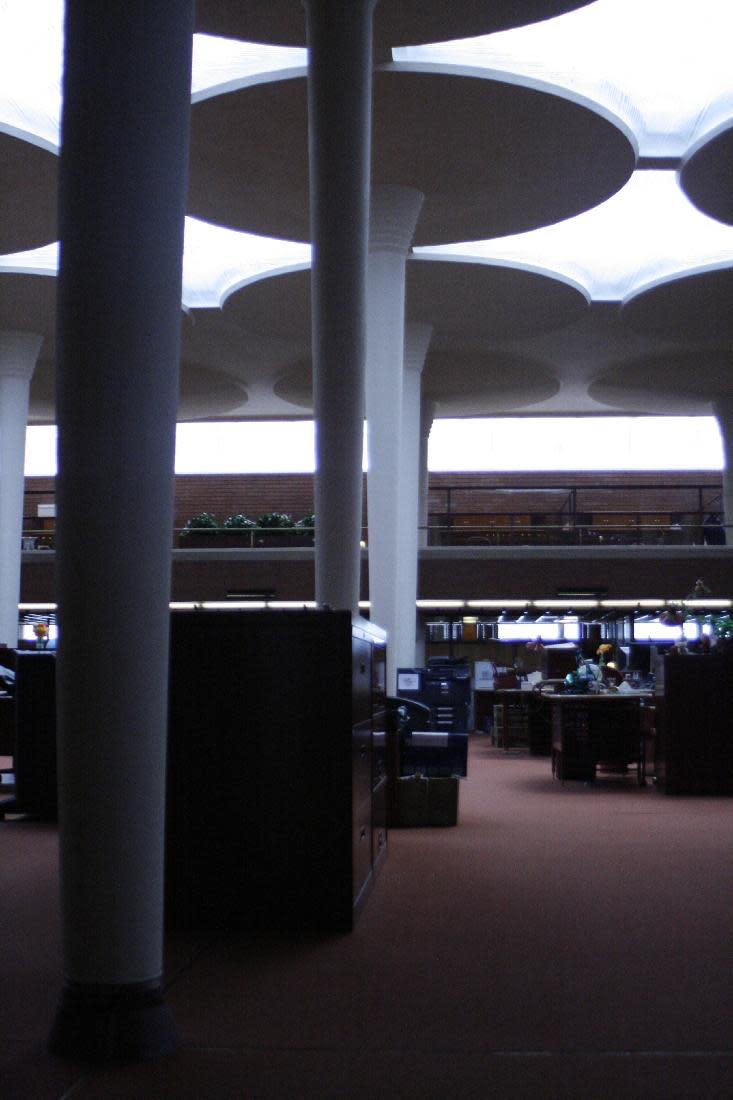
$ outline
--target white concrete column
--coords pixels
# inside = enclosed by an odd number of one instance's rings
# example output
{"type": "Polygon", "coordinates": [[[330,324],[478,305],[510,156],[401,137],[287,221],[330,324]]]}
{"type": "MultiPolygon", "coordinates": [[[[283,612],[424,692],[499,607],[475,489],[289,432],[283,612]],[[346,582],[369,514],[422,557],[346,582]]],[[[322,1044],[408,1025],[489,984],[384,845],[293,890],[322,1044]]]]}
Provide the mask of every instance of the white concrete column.
{"type": "Polygon", "coordinates": [[[406,503],[402,489],[405,326],[405,266],[424,196],[412,188],[382,185],[372,194],[368,287],[368,315],[366,406],[368,426],[368,481],[369,583],[372,620],[388,631],[387,691],[394,694],[396,687],[396,668],[414,659],[414,589],[410,598],[413,606],[406,634],[405,625],[407,597],[400,589],[404,531],[411,524],[415,554],[417,538],[417,493],[406,503]]]}
{"type": "Polygon", "coordinates": [[[421,668],[425,667],[426,661],[426,648],[425,625],[421,617],[416,615],[415,626],[415,654],[414,667],[421,668]]]}
{"type": "Polygon", "coordinates": [[[59,431],[57,492],[58,524],[56,567],[59,598],[58,710],[61,889],[65,984],[51,1039],[53,1053],[90,1060],[125,1060],[150,1057],[174,1048],[178,1037],[163,996],[163,889],[170,579],[184,218],[186,203],[194,0],[155,4],[142,0],[96,5],[83,0],[67,0],[59,205],[60,251],[56,401],[59,431]]]}
{"type": "Polygon", "coordinates": [[[366,294],[371,134],[372,15],[375,0],[305,0],[309,57],[309,125],[312,262],[312,340],[316,465],[315,490],[315,595],[318,603],[357,612],[360,594],[362,506],[362,473],[366,339],[366,294]]]}
{"type": "Polygon", "coordinates": [[[714,412],[719,425],[723,444],[724,461],[723,476],[723,520],[726,532],[726,541],[727,545],[733,545],[733,399],[718,399],[714,404],[714,412]]]}
{"type": "Polygon", "coordinates": [[[415,601],[417,594],[421,466],[420,462],[421,442],[421,377],[432,333],[432,325],[408,323],[405,329],[402,425],[402,451],[399,486],[400,506],[399,512],[397,601],[399,610],[397,625],[399,667],[413,667],[416,661],[416,618],[415,601]]]}
{"type": "Polygon", "coordinates": [[[429,517],[429,483],[428,452],[429,438],[435,414],[436,406],[435,402],[427,398],[423,394],[421,398],[420,423],[420,452],[419,456],[420,474],[418,520],[419,529],[418,546],[427,546],[429,542],[427,525],[429,517]]]}
{"type": "Polygon", "coordinates": [[[42,342],[41,335],[15,331],[0,332],[0,643],[14,649],[18,642],[18,609],[21,573],[21,545],[23,518],[25,441],[27,427],[30,383],[42,342]]]}

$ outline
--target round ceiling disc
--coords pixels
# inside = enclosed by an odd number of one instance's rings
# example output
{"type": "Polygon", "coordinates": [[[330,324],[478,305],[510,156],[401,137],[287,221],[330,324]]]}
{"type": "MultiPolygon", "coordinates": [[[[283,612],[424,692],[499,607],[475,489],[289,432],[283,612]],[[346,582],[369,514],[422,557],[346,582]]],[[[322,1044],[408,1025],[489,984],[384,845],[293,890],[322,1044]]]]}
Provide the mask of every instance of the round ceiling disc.
{"type": "Polygon", "coordinates": [[[720,349],[691,349],[684,352],[654,353],[617,364],[605,371],[592,382],[589,388],[590,395],[601,404],[630,413],[680,415],[709,414],[716,399],[733,397],[733,353],[720,349]]]}
{"type": "MultiPolygon", "coordinates": [[[[490,0],[378,0],[373,17],[375,47],[379,51],[406,45],[414,45],[483,35],[554,17],[585,6],[590,0],[490,0]]],[[[267,44],[306,46],[306,22],[303,4],[294,0],[196,0],[196,30],[203,33],[267,44]]]]}
{"type": "Polygon", "coordinates": [[[695,339],[712,342],[733,339],[733,268],[724,268],[680,277],[643,290],[625,302],[622,309],[622,319],[639,333],[688,342],[695,339]]]}
{"type": "Polygon", "coordinates": [[[733,125],[722,131],[698,148],[683,165],[680,174],[681,185],[688,197],[700,211],[729,225],[733,225],[733,125]]]}
{"type": "MultiPolygon", "coordinates": [[[[502,236],[557,222],[595,206],[617,192],[629,179],[635,164],[635,151],[623,131],[594,111],[562,97],[501,81],[431,73],[376,72],[373,99],[372,185],[398,185],[415,189],[425,195],[413,244],[434,244],[502,236]]],[[[307,103],[306,79],[296,78],[244,88],[193,105],[188,213],[205,220],[254,233],[300,241],[310,240],[307,103]]]]}
{"type": "Polygon", "coordinates": [[[55,241],[57,237],[57,195],[58,159],[56,155],[27,141],[0,133],[0,253],[10,253],[32,249],[55,241]]]}

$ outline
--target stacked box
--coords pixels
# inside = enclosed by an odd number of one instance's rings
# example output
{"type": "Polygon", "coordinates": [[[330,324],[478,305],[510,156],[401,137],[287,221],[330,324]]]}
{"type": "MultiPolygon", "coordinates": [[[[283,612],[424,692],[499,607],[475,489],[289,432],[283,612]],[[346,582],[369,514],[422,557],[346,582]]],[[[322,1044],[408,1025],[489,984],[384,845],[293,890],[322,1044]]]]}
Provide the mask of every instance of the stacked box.
{"type": "Polygon", "coordinates": [[[457,824],[458,808],[458,777],[426,777],[417,775],[398,779],[397,783],[396,806],[396,820],[390,824],[398,827],[453,826],[457,824]]]}

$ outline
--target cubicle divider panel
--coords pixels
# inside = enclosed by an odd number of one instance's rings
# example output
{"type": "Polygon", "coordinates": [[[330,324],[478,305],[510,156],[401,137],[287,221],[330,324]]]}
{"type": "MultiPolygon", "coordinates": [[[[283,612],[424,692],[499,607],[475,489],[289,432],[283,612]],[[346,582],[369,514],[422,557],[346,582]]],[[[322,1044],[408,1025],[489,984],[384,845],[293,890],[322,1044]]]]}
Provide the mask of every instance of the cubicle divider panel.
{"type": "Polygon", "coordinates": [[[364,897],[373,870],[371,790],[373,714],[371,648],[384,645],[384,633],[346,612],[201,611],[173,612],[171,638],[166,890],[168,923],[193,926],[350,928],[356,901],[364,897]]]}

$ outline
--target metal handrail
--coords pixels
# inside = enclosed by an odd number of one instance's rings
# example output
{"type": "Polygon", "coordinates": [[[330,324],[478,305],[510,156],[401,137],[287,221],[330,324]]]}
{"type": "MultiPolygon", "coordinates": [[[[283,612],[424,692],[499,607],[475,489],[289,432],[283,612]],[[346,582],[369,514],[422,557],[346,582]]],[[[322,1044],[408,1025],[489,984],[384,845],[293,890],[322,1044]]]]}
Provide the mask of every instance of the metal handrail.
{"type": "MultiPolygon", "coordinates": [[[[733,525],[720,524],[710,527],[704,523],[676,524],[641,523],[636,523],[540,524],[493,523],[457,525],[451,522],[444,524],[432,524],[427,527],[429,545],[455,546],[460,545],[514,546],[527,545],[549,546],[563,545],[588,547],[622,545],[718,545],[726,542],[726,530],[733,525]]],[[[596,514],[610,515],[614,512],[596,514]]],[[[729,535],[727,542],[733,542],[729,535]]]]}
{"type": "MultiPolygon", "coordinates": [[[[580,546],[590,549],[599,546],[669,545],[692,546],[733,544],[733,525],[720,524],[712,530],[702,523],[686,524],[623,523],[565,524],[474,524],[457,526],[453,524],[431,524],[420,527],[422,545],[435,546],[513,547],[520,546],[580,546]]],[[[194,549],[205,541],[208,548],[223,548],[235,544],[240,548],[258,549],[264,546],[311,547],[314,540],[314,528],[193,529],[176,528],[173,533],[173,546],[194,549]]],[[[54,549],[55,529],[27,529],[23,532],[21,548],[25,551],[54,549]]],[[[368,529],[362,531],[363,544],[368,545],[368,529]]]]}

